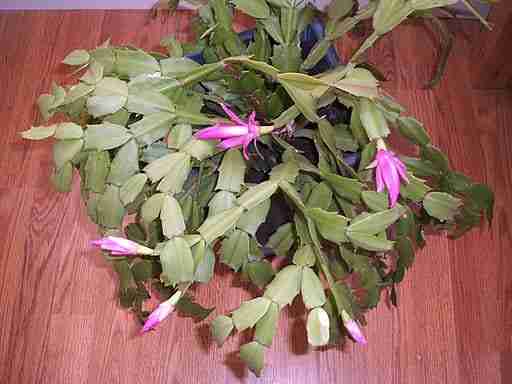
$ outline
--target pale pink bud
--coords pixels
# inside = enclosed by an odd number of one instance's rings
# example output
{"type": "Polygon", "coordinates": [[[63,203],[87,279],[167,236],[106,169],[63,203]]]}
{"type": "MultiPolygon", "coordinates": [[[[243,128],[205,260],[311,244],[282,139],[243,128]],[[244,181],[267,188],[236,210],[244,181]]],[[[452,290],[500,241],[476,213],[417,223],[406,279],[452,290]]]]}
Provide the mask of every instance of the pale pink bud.
{"type": "Polygon", "coordinates": [[[109,236],[98,240],[92,241],[91,242],[92,245],[100,248],[105,251],[109,251],[113,255],[153,255],[154,253],[153,249],[148,248],[130,240],[124,238],[109,236]]]}
{"type": "Polygon", "coordinates": [[[173,312],[177,303],[181,297],[182,293],[181,291],[177,291],[170,299],[159,304],[157,308],[150,314],[143,326],[141,333],[145,333],[153,329],[157,326],[173,312]]]}
{"type": "Polygon", "coordinates": [[[350,335],[357,343],[365,345],[367,344],[367,341],[360,328],[356,321],[350,317],[348,313],[346,311],[342,311],[342,317],[344,325],[346,329],[349,333],[350,335]]]}

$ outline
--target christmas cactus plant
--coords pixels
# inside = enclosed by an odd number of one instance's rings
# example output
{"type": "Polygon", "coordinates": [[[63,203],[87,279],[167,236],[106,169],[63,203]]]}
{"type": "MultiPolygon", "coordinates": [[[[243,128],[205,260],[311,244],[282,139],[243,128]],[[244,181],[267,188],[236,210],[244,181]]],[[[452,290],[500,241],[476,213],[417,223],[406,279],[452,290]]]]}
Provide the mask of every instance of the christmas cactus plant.
{"type": "Polygon", "coordinates": [[[262,294],[212,321],[212,333],[219,345],[234,332],[254,329],[254,339],[240,348],[240,356],[257,376],[263,370],[264,352],[272,343],[281,310],[300,295],[307,310],[307,339],[313,347],[337,343],[346,336],[361,344],[367,343],[360,324],[366,312],[377,305],[384,290],[394,299],[395,288],[413,262],[416,249],[425,247],[424,228],[445,231],[454,239],[481,223],[483,217],[492,220],[493,194],[490,189],[453,170],[446,155],[433,145],[425,127],[379,88],[379,81],[364,61],[364,51],[408,17],[436,17],[433,9],[450,5],[455,0],[372,0],[361,10],[353,0],[325,2],[282,0],[212,0],[198,6],[197,41],[182,44],[172,37],[163,40],[167,54],[148,52],[128,46],[116,47],[107,42],[94,49],[72,51],[63,61],[81,75],[76,84],[65,87],[54,84],[50,93],[39,96],[38,105],[45,122],[57,114],[65,115],[68,121],[33,127],[21,135],[28,140],[55,139],[53,182],[58,191],[69,192],[77,170],[88,215],[96,223],[103,238],[93,242],[110,261],[120,280],[120,303],[140,317],[143,333],[156,327],[176,309],[206,319],[211,311],[194,302],[187,289],[194,284],[206,284],[213,278],[215,262],[224,263],[260,289],[262,294]],[[371,21],[374,30],[352,57],[341,63],[332,45],[365,19],[371,21]],[[391,131],[407,140],[418,149],[415,158],[398,154],[388,140],[391,131]],[[254,29],[239,34],[232,29],[234,8],[254,18],[254,29]],[[270,262],[275,255],[286,257],[287,264],[277,271],[270,262]],[[147,300],[155,294],[162,303],[150,313],[147,300]]]}

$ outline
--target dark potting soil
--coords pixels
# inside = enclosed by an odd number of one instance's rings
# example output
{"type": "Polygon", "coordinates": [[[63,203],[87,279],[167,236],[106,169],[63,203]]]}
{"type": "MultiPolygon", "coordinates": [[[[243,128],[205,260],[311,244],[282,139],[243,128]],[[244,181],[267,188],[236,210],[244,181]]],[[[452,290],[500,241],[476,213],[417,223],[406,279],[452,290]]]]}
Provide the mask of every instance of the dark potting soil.
{"type": "MultiPolygon", "coordinates": [[[[278,144],[273,143],[269,146],[262,144],[258,144],[258,151],[254,148],[254,144],[250,145],[249,152],[251,157],[245,179],[246,183],[255,184],[268,180],[268,174],[274,166],[280,163],[283,150],[278,144]]],[[[267,244],[270,237],[281,225],[293,221],[294,210],[290,206],[290,204],[282,193],[278,191],[271,199],[271,207],[266,220],[259,228],[256,234],[257,241],[263,245],[267,244]]],[[[350,120],[351,110],[337,102],[330,105],[319,110],[319,115],[326,118],[333,126],[340,123],[349,124],[350,120]]],[[[311,139],[301,137],[287,140],[289,144],[295,147],[312,163],[317,165],[319,160],[319,156],[314,143],[311,139]]],[[[356,170],[359,166],[360,156],[359,152],[344,152],[342,155],[346,163],[356,170]]],[[[272,255],[273,251],[265,247],[264,251],[265,255],[272,255]]],[[[315,125],[309,125],[307,128],[316,129],[315,125]]]]}

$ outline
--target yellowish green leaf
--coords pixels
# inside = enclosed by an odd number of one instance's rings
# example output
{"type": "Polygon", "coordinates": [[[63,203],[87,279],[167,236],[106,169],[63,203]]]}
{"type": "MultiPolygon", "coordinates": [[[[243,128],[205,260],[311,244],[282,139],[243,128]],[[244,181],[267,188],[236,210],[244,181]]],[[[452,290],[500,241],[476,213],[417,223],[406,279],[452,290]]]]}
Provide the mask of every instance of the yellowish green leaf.
{"type": "Polygon", "coordinates": [[[120,190],[120,196],[121,200],[125,206],[130,204],[135,201],[135,200],[139,195],[142,191],[147,181],[147,175],[140,173],[133,176],[124,183],[120,190]]]}
{"type": "Polygon", "coordinates": [[[84,50],[78,49],[80,50],[75,50],[68,54],[63,61],[63,63],[72,66],[78,66],[83,65],[89,62],[90,58],[90,57],[89,53],[85,50],[84,50]]]}
{"type": "Polygon", "coordinates": [[[321,281],[316,273],[312,269],[308,267],[304,267],[303,270],[302,275],[301,292],[305,307],[309,309],[322,306],[326,303],[326,298],[323,286],[321,281]]]}
{"type": "Polygon", "coordinates": [[[57,126],[55,123],[54,125],[46,126],[35,127],[33,126],[28,130],[24,131],[20,133],[21,135],[24,139],[33,140],[43,140],[53,136],[55,134],[57,126]]]}
{"type": "Polygon", "coordinates": [[[326,311],[322,308],[315,308],[309,312],[306,326],[307,330],[308,343],[313,346],[316,347],[327,345],[329,341],[330,321],[329,317],[326,311]]]}
{"type": "Polygon", "coordinates": [[[244,302],[239,308],[232,312],[232,316],[233,322],[238,331],[242,331],[246,329],[251,328],[265,315],[271,303],[269,299],[265,297],[261,297],[244,302]]]}
{"type": "Polygon", "coordinates": [[[300,291],[302,272],[302,268],[295,265],[289,265],[278,272],[274,279],[267,287],[265,291],[264,296],[279,304],[280,306],[284,306],[290,304],[300,291]]]}

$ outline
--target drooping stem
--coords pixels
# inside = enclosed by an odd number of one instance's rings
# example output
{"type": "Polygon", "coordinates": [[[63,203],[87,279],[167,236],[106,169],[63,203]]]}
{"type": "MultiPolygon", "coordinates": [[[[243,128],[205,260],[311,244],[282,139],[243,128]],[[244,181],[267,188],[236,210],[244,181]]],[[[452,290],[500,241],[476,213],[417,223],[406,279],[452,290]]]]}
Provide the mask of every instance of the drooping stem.
{"type": "Polygon", "coordinates": [[[374,31],[363,43],[355,53],[349,61],[353,63],[356,62],[358,58],[376,42],[380,37],[378,33],[374,31]]]}
{"type": "Polygon", "coordinates": [[[336,282],[329,268],[329,264],[327,259],[325,255],[322,251],[318,238],[315,226],[311,219],[306,218],[309,232],[311,238],[313,242],[313,248],[317,261],[323,273],[327,280],[329,286],[334,298],[340,316],[344,311],[352,313],[351,309],[346,307],[343,302],[345,301],[341,296],[340,291],[336,289],[336,282]]]}
{"type": "Polygon", "coordinates": [[[351,308],[347,308],[347,300],[343,298],[341,292],[336,287],[336,282],[330,270],[328,261],[322,250],[315,226],[312,220],[307,217],[305,205],[293,186],[286,181],[281,181],[279,185],[281,189],[290,199],[296,206],[305,218],[309,233],[312,242],[313,248],[317,261],[317,263],[320,267],[327,281],[334,298],[340,317],[344,310],[349,313],[352,313],[351,308]]]}
{"type": "Polygon", "coordinates": [[[261,126],[259,130],[261,136],[262,135],[266,135],[271,133],[277,128],[273,125],[269,125],[271,126],[261,126]]]}
{"type": "Polygon", "coordinates": [[[441,37],[440,36],[441,44],[441,50],[436,68],[432,79],[426,84],[426,88],[430,89],[436,86],[441,80],[446,68],[449,56],[452,50],[453,44],[453,37],[446,26],[442,20],[434,15],[425,18],[431,22],[431,24],[439,30],[441,37]]]}

